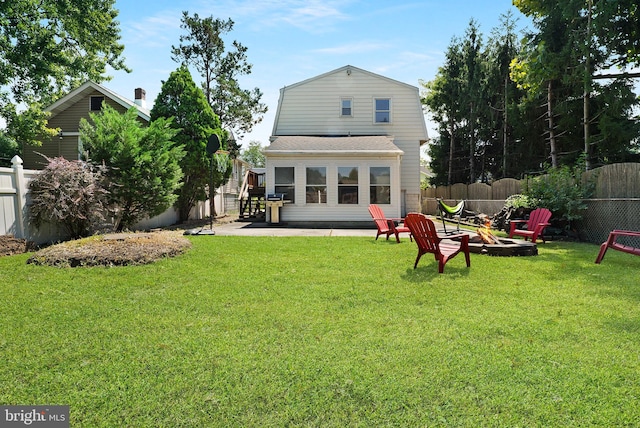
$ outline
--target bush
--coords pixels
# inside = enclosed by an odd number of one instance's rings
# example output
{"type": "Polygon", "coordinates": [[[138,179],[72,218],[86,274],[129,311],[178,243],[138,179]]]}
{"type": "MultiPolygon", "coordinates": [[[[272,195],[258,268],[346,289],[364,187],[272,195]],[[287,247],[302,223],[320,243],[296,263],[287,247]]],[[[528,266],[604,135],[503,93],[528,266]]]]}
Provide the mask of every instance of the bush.
{"type": "Polygon", "coordinates": [[[80,135],[84,146],[93,161],[106,165],[108,169],[106,173],[111,183],[109,198],[110,205],[114,207],[115,228],[119,231],[129,228],[142,219],[160,214],[169,208],[176,200],[175,190],[181,186],[182,172],[178,163],[184,155],[183,146],[174,144],[172,140],[178,131],[171,127],[171,119],[160,118],[152,121],[147,128],[139,121],[136,108],[132,107],[123,114],[105,104],[99,114],[90,113],[91,122],[81,118],[80,127],[80,135]]]}
{"type": "Polygon", "coordinates": [[[29,186],[31,201],[29,208],[29,218],[32,224],[38,228],[44,223],[50,222],[61,225],[70,236],[75,239],[80,237],[87,236],[105,219],[107,190],[104,185],[104,172],[102,168],[97,169],[87,162],[79,161],[70,161],[59,157],[51,159],[47,157],[48,163],[45,169],[30,181],[29,186]]]}
{"type": "Polygon", "coordinates": [[[595,187],[595,177],[583,183],[582,176],[582,166],[585,163],[578,161],[574,167],[564,166],[557,168],[548,169],[547,174],[542,176],[536,177],[528,182],[524,194],[530,198],[538,201],[538,206],[547,208],[553,212],[555,217],[559,217],[566,221],[569,226],[573,221],[582,219],[582,213],[587,207],[583,200],[592,197],[595,187]]]}
{"type": "Polygon", "coordinates": [[[523,194],[515,194],[508,197],[505,201],[505,208],[511,208],[515,209],[524,208],[529,208],[533,209],[539,207],[539,201],[528,196],[523,194]]]}

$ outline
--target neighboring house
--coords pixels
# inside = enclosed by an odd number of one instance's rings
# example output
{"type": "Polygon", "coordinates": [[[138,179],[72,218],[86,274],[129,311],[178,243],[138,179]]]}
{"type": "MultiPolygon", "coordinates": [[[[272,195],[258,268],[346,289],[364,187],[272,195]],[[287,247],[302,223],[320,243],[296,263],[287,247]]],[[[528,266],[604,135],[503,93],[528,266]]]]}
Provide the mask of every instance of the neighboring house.
{"type": "Polygon", "coordinates": [[[233,162],[231,175],[228,182],[218,189],[217,193],[221,198],[221,205],[218,205],[216,209],[219,213],[239,212],[240,208],[239,194],[243,183],[245,172],[250,169],[250,164],[242,159],[236,158],[233,162]]]}
{"type": "Polygon", "coordinates": [[[333,224],[371,222],[367,207],[372,203],[380,204],[387,217],[402,217],[408,212],[420,210],[420,148],[428,139],[418,88],[348,65],[335,70],[281,89],[270,145],[265,149],[267,193],[284,194],[284,199],[291,201],[282,207],[281,220],[290,223],[328,223],[333,224]]]}
{"type": "MultiPolygon", "coordinates": [[[[137,87],[134,91],[134,102],[97,83],[88,81],[44,109],[51,113],[48,123],[48,127],[60,129],[59,133],[48,141],[44,141],[41,147],[23,146],[23,165],[24,169],[42,170],[48,162],[41,154],[50,158],[57,157],[63,157],[70,160],[80,159],[83,153],[82,143],[79,132],[79,125],[82,118],[89,119],[89,113],[95,113],[100,111],[104,103],[112,107],[118,112],[123,113],[132,107],[136,107],[138,111],[138,119],[146,126],[150,121],[150,112],[146,104],[146,95],[145,90],[137,87]]],[[[237,200],[243,174],[246,167],[245,163],[239,159],[235,159],[233,163],[233,172],[228,184],[219,188],[215,200],[216,210],[219,216],[229,211],[237,211],[239,204],[237,200]]],[[[208,216],[208,203],[194,210],[193,217],[200,218],[208,216]]]]}
{"type": "Polygon", "coordinates": [[[435,174],[431,171],[429,167],[425,166],[421,166],[420,169],[420,180],[422,184],[423,182],[427,184],[427,186],[430,186],[430,180],[435,177],[435,174]]]}
{"type": "Polygon", "coordinates": [[[48,141],[44,141],[41,147],[27,145],[23,147],[23,153],[24,169],[43,169],[47,162],[40,154],[50,157],[63,157],[70,160],[80,159],[82,152],[82,145],[79,134],[79,126],[81,118],[89,119],[89,112],[99,112],[104,103],[123,113],[134,105],[138,110],[138,116],[141,122],[148,124],[150,120],[150,111],[146,108],[145,91],[140,88],[135,89],[135,101],[130,100],[115,93],[101,85],[88,81],[44,109],[51,114],[47,124],[51,128],[59,128],[59,133],[48,141]]]}

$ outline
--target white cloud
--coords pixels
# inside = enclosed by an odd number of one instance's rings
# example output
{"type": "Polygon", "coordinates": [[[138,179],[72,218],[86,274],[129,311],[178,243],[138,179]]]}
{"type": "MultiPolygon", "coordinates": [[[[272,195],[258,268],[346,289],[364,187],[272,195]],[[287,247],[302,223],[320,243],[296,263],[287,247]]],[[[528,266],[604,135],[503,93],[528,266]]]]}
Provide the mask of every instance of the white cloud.
{"type": "Polygon", "coordinates": [[[322,0],[264,0],[260,1],[250,0],[241,1],[235,0],[224,0],[216,3],[215,8],[209,5],[205,8],[216,16],[222,16],[220,11],[224,11],[224,15],[233,17],[234,21],[245,20],[254,30],[258,31],[264,28],[273,28],[281,26],[295,27],[307,32],[316,34],[333,30],[338,22],[342,22],[351,18],[343,11],[352,2],[348,1],[322,0]]]}
{"type": "Polygon", "coordinates": [[[390,43],[383,43],[363,41],[363,42],[350,43],[338,46],[316,49],[311,52],[332,55],[348,55],[383,50],[391,47],[390,43]]]}
{"type": "Polygon", "coordinates": [[[133,45],[151,47],[158,47],[170,45],[178,40],[176,34],[179,34],[182,13],[176,10],[172,11],[166,10],[150,16],[142,17],[136,21],[123,22],[121,25],[123,32],[123,38],[126,45],[133,45]]]}

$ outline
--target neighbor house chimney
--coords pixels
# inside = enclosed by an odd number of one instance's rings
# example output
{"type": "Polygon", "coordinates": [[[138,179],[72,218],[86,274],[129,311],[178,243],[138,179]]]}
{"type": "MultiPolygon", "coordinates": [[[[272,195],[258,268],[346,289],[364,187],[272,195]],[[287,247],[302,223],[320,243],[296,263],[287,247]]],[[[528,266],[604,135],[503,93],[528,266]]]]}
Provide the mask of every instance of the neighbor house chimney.
{"type": "Polygon", "coordinates": [[[134,103],[143,108],[146,108],[146,92],[144,89],[140,88],[136,88],[135,91],[135,96],[134,103]]]}

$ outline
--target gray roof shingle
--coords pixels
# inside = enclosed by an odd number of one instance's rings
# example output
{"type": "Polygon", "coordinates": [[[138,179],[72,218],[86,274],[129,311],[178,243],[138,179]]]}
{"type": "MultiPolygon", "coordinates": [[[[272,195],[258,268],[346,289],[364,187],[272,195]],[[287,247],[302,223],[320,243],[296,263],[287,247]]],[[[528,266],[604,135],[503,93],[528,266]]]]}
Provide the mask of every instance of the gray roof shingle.
{"type": "Polygon", "coordinates": [[[393,136],[359,136],[337,137],[297,136],[277,136],[273,142],[265,150],[265,154],[286,154],[307,153],[326,154],[333,153],[338,154],[342,153],[385,154],[387,155],[394,154],[402,155],[404,152],[395,145],[393,136]]]}

